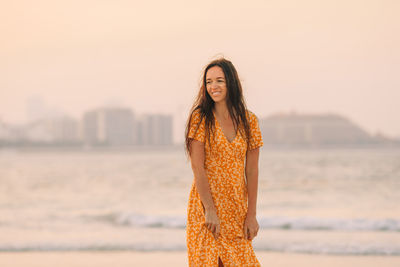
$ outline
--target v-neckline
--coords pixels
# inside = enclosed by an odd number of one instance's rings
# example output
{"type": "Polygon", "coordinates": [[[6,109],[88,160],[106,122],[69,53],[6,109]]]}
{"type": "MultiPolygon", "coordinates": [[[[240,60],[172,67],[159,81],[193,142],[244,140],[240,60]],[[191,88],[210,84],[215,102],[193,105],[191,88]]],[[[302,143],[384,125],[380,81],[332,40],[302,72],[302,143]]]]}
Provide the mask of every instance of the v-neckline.
{"type": "Polygon", "coordinates": [[[234,139],[230,142],[226,136],[223,129],[221,125],[218,121],[214,112],[213,113],[214,118],[216,122],[216,123],[220,129],[222,133],[222,134],[227,142],[228,144],[232,144],[234,143],[236,139],[238,134],[237,131],[236,131],[234,139]]]}

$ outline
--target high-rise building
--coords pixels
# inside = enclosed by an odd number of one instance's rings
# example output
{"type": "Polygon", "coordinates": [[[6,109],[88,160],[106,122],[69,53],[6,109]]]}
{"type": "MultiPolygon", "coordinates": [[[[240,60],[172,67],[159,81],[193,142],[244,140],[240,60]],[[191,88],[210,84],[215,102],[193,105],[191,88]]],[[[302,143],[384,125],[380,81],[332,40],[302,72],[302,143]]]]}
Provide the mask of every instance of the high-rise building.
{"type": "Polygon", "coordinates": [[[147,145],[151,146],[156,145],[172,145],[173,141],[173,137],[172,133],[173,125],[172,126],[173,121],[171,115],[154,114],[144,114],[137,123],[137,144],[142,145],[147,145]]]}
{"type": "Polygon", "coordinates": [[[134,145],[134,135],[135,137],[134,128],[135,129],[133,112],[127,108],[101,108],[84,113],[83,119],[82,132],[84,143],[88,145],[109,145],[113,146],[124,145],[134,145]]]}

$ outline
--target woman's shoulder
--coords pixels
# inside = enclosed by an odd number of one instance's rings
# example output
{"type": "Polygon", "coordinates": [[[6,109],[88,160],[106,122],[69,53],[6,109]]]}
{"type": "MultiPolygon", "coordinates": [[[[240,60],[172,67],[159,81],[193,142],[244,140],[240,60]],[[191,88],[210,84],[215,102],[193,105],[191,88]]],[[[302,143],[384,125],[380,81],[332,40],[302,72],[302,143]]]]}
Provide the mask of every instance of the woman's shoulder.
{"type": "Polygon", "coordinates": [[[198,123],[203,116],[202,115],[201,109],[199,108],[197,108],[193,110],[191,114],[191,121],[195,122],[193,123],[198,123]]]}
{"type": "Polygon", "coordinates": [[[195,108],[192,112],[192,116],[197,116],[201,115],[201,109],[202,108],[199,107],[195,108]]]}
{"type": "Polygon", "coordinates": [[[258,117],[251,111],[247,109],[246,112],[247,119],[250,121],[258,120],[258,117]]]}

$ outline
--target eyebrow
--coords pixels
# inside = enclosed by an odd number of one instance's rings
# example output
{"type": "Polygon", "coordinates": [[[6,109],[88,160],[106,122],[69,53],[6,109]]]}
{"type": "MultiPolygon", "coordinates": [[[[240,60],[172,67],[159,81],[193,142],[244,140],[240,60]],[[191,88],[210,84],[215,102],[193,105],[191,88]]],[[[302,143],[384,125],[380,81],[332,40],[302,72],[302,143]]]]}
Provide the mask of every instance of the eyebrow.
{"type": "MultiPolygon", "coordinates": [[[[217,79],[224,79],[224,77],[217,77],[217,79]]],[[[205,79],[207,80],[211,80],[211,78],[207,78],[209,79],[205,79]]]]}

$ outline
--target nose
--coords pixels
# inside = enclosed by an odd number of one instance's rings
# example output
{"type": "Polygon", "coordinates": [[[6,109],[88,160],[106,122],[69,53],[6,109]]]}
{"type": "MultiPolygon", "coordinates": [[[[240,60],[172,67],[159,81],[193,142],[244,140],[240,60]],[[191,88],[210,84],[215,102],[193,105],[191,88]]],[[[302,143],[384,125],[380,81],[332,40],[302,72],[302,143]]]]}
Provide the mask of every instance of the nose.
{"type": "Polygon", "coordinates": [[[212,89],[214,89],[218,87],[218,84],[215,82],[211,82],[210,87],[212,89]]]}

